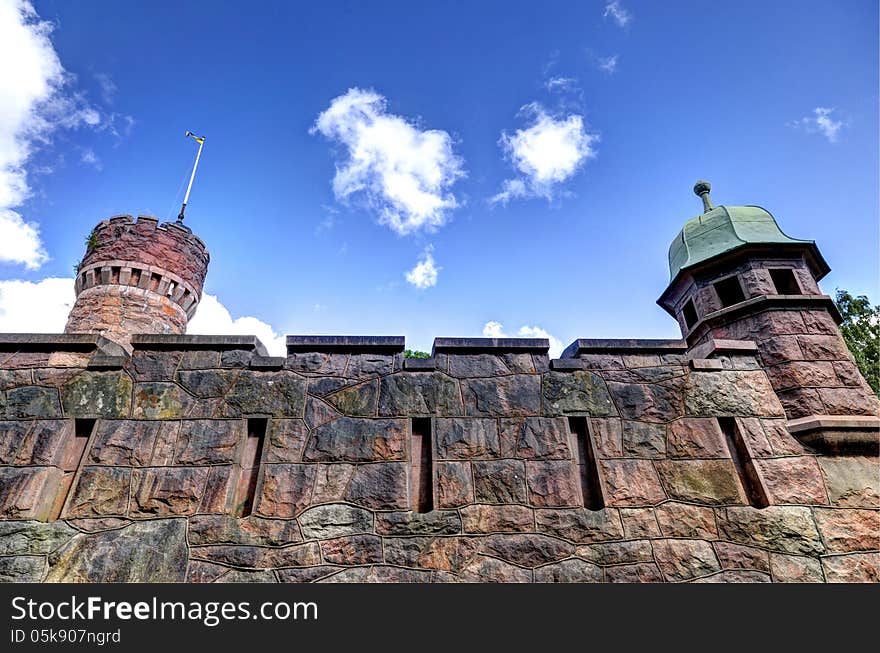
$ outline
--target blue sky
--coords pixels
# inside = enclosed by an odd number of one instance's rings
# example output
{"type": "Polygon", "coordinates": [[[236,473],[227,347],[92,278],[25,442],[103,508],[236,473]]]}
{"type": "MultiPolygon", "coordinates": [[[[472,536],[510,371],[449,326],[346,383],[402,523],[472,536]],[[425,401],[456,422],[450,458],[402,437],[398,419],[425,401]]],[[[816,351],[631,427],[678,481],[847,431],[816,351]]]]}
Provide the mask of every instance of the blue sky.
{"type": "Polygon", "coordinates": [[[667,248],[683,223],[701,210],[691,188],[696,179],[710,179],[715,203],[761,205],[771,211],[789,236],[815,239],[834,271],[822,283],[827,294],[840,287],[878,299],[878,10],[876,2],[581,2],[289,3],[129,3],[37,1],[25,22],[20,1],[0,0],[0,31],[43,39],[33,62],[0,57],[0,117],[6,104],[18,107],[0,120],[0,233],[9,236],[0,246],[0,329],[60,331],[72,293],[65,287],[93,224],[119,212],[174,218],[196,146],[182,136],[188,128],[208,137],[187,213],[187,224],[205,240],[212,254],[199,330],[255,331],[265,339],[286,333],[406,335],[408,346],[429,350],[434,336],[550,334],[565,346],[577,337],[678,337],[677,324],[654,303],[668,282],[667,248]],[[45,88],[22,92],[23,84],[42,75],[45,88]]]}

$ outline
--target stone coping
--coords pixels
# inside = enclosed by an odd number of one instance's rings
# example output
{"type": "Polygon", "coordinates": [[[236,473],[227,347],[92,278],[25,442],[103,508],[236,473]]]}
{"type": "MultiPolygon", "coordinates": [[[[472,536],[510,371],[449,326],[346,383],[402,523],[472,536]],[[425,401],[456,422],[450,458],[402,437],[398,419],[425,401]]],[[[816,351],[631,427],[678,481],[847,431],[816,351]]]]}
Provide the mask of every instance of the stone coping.
{"type": "Polygon", "coordinates": [[[288,335],[286,338],[287,354],[312,352],[323,353],[333,352],[354,353],[396,353],[403,352],[405,348],[405,336],[347,336],[325,335],[288,335]]]}
{"type": "Polygon", "coordinates": [[[268,353],[262,342],[255,336],[221,335],[192,335],[170,334],[134,334],[131,339],[133,349],[216,349],[220,350],[237,349],[253,350],[258,356],[268,357],[268,353]]]}
{"type": "Polygon", "coordinates": [[[880,416],[819,415],[812,415],[806,417],[790,420],[787,425],[789,432],[805,444],[827,454],[876,455],[880,452],[880,416]]]}
{"type": "Polygon", "coordinates": [[[5,333],[0,335],[0,351],[74,351],[89,352],[98,350],[109,356],[126,356],[125,350],[114,342],[98,334],[87,333],[49,334],[5,333]]]}
{"type": "Polygon", "coordinates": [[[724,339],[714,339],[710,338],[708,341],[695,346],[689,350],[687,355],[689,359],[708,359],[720,355],[736,355],[753,356],[757,355],[758,351],[757,343],[753,341],[724,339]]]}
{"type": "Polygon", "coordinates": [[[577,339],[562,352],[561,359],[574,358],[582,354],[604,354],[609,353],[632,354],[655,353],[684,353],[687,349],[687,344],[684,340],[676,339],[577,339]]]}
{"type": "Polygon", "coordinates": [[[469,354],[476,353],[546,353],[549,349],[549,340],[542,338],[461,338],[439,337],[434,339],[432,352],[461,353],[469,354]]]}
{"type": "Polygon", "coordinates": [[[432,371],[436,370],[436,360],[433,358],[408,358],[404,359],[403,367],[405,370],[426,371],[432,371]]]}

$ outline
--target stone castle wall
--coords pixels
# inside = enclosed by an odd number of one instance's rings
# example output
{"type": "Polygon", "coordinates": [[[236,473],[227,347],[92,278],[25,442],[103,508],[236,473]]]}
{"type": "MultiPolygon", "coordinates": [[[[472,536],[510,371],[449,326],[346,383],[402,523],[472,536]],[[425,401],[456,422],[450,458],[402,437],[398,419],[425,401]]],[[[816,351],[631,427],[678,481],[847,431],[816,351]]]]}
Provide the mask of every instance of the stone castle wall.
{"type": "Polygon", "coordinates": [[[759,581],[880,581],[880,468],[876,454],[829,455],[806,446],[788,431],[786,413],[763,366],[766,353],[750,341],[707,341],[691,349],[682,341],[576,341],[559,360],[549,360],[543,340],[437,339],[431,360],[404,360],[402,338],[289,338],[287,357],[271,358],[253,338],[145,335],[132,338],[130,355],[95,335],[0,339],[0,579],[16,581],[400,581],[755,582],[759,581]]]}

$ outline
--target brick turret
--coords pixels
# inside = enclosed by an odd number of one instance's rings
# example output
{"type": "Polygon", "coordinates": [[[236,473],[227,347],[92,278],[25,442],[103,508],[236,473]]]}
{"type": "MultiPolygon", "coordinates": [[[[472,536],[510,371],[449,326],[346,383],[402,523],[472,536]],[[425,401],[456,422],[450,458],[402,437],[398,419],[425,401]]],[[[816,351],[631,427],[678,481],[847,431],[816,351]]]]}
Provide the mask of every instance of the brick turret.
{"type": "Polygon", "coordinates": [[[709,182],[698,182],[693,191],[704,201],[704,213],[687,223],[669,249],[671,283],[657,302],[679,321],[682,333],[691,349],[715,340],[751,340],[757,344],[761,362],[789,418],[789,429],[807,443],[836,450],[877,449],[880,404],[860,373],[838,327],[841,318],[831,298],[821,292],[818,282],[830,269],[813,241],[793,239],[783,233],[768,210],[755,206],[713,206],[709,197],[709,182]]]}
{"type": "Polygon", "coordinates": [[[136,220],[126,215],[111,218],[98,224],[90,235],[84,257],[78,268],[75,289],[77,298],[68,318],[65,333],[99,333],[130,350],[131,336],[135,334],[183,334],[199,303],[210,257],[203,242],[181,223],[159,223],[155,217],[141,216],[136,220]]]}

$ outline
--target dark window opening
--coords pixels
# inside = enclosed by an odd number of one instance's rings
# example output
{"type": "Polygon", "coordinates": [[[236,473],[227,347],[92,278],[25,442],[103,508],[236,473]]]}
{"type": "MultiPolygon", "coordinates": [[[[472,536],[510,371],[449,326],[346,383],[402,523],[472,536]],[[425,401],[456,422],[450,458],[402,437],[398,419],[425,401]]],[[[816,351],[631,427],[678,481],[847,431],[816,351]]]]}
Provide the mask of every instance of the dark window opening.
{"type": "Polygon", "coordinates": [[[778,295],[798,295],[802,294],[801,290],[792,269],[771,269],[769,272],[778,295]]]}
{"type": "Polygon", "coordinates": [[[252,514],[258,479],[260,464],[267,426],[267,418],[252,418],[247,420],[247,435],[242,457],[240,474],[236,493],[235,514],[241,517],[246,517],[252,514]]]}
{"type": "Polygon", "coordinates": [[[714,283],[715,289],[723,307],[728,307],[746,300],[741,285],[737,276],[733,276],[714,283]]]}
{"type": "Polygon", "coordinates": [[[599,479],[599,474],[590,436],[589,427],[586,417],[578,416],[569,417],[569,426],[572,437],[572,442],[575,453],[584,507],[590,510],[602,510],[605,506],[599,479]]]}
{"type": "Polygon", "coordinates": [[[689,329],[694,327],[698,320],[698,316],[692,300],[688,300],[683,309],[683,314],[686,324],[689,329]]]}
{"type": "Polygon", "coordinates": [[[418,513],[425,513],[433,510],[433,471],[431,425],[431,418],[412,418],[411,448],[411,504],[412,510],[418,513]]]}
{"type": "Polygon", "coordinates": [[[764,508],[769,505],[769,501],[754,465],[745,442],[735,419],[731,417],[718,417],[718,423],[726,439],[731,456],[749,505],[758,508],[764,508]]]}
{"type": "Polygon", "coordinates": [[[50,517],[51,522],[59,519],[71,490],[75,476],[81,464],[89,439],[96,423],[96,419],[75,419],[73,432],[66,438],[58,465],[62,472],[50,517]]]}

